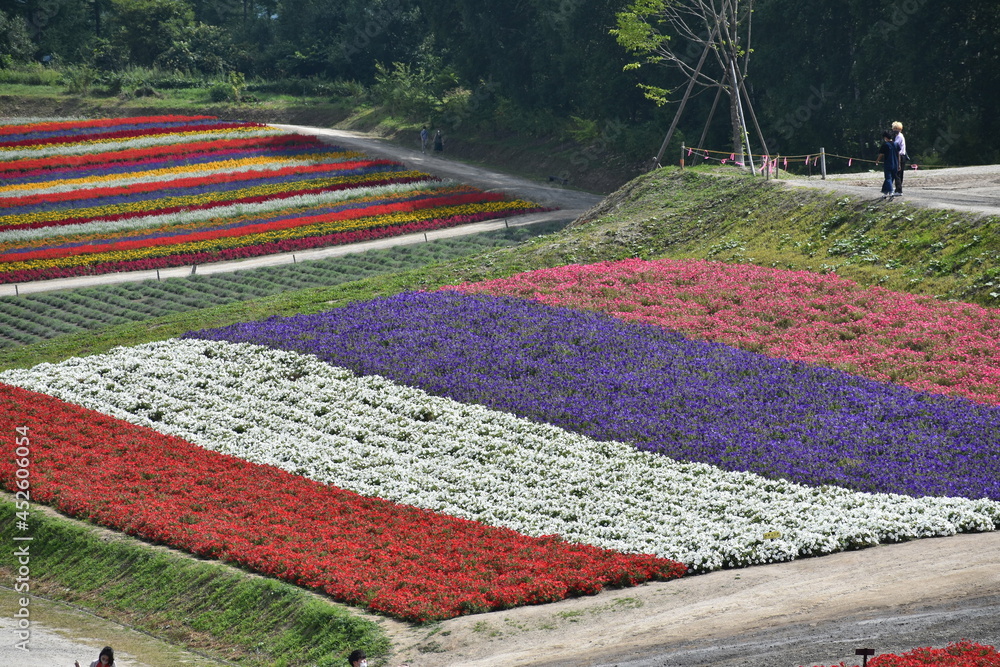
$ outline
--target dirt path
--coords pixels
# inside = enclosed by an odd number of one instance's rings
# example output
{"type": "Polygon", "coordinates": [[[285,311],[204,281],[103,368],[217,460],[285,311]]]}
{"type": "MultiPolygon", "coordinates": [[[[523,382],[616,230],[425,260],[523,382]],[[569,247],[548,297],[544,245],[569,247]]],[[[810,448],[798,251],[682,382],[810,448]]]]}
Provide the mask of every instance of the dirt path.
{"type": "Polygon", "coordinates": [[[880,652],[895,652],[928,645],[942,645],[965,638],[996,645],[1000,642],[1000,532],[923,540],[772,565],[712,573],[541,606],[454,619],[430,630],[412,630],[402,625],[386,624],[400,648],[392,664],[405,662],[413,666],[588,665],[726,665],[769,666],[853,663],[855,648],[869,645],[880,652]]]}
{"type": "MultiPolygon", "coordinates": [[[[977,166],[942,169],[907,170],[903,182],[903,197],[893,202],[909,203],[930,208],[946,208],[990,215],[1000,215],[1000,165],[977,166]]],[[[809,178],[784,179],[780,181],[791,187],[809,187],[831,190],[856,197],[880,200],[880,190],[882,183],[881,171],[863,174],[829,175],[825,181],[817,177],[809,178]]]]}

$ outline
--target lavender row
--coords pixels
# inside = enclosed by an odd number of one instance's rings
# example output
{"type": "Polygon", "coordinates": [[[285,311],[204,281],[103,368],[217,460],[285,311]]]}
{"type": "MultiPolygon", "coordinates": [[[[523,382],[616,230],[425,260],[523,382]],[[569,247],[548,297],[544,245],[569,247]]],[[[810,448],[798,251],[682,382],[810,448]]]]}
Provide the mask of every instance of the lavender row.
{"type": "Polygon", "coordinates": [[[404,293],[314,315],[272,319],[189,333],[186,337],[254,343],[312,354],[328,362],[367,375],[380,375],[436,394],[553,424],[601,440],[618,440],[680,460],[702,462],[817,486],[831,484],[861,491],[1000,499],[1000,409],[963,400],[927,394],[797,362],[777,360],[718,344],[695,341],[658,327],[620,322],[606,316],[508,298],[441,293],[404,293]]]}

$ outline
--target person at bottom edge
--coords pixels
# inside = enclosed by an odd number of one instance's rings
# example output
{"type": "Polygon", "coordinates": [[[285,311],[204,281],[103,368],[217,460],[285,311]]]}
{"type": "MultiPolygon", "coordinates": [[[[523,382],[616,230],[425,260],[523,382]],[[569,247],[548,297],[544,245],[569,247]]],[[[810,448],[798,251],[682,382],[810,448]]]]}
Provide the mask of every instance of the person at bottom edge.
{"type": "Polygon", "coordinates": [[[367,658],[366,653],[362,650],[353,650],[348,657],[348,660],[350,667],[367,667],[367,658]]]}
{"type": "MultiPolygon", "coordinates": [[[[109,646],[102,648],[99,654],[98,660],[90,663],[90,667],[114,667],[115,663],[113,649],[109,646]]],[[[79,661],[75,661],[75,667],[80,667],[79,661]]]]}

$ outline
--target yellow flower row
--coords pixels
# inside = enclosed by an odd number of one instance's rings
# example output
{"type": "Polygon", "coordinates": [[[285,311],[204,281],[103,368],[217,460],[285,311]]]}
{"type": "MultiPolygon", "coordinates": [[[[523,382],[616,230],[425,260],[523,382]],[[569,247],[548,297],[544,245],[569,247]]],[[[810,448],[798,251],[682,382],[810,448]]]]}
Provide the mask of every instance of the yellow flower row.
{"type": "MultiPolygon", "coordinates": [[[[214,217],[175,225],[163,224],[142,229],[128,229],[112,233],[104,232],[85,234],[72,234],[73,225],[63,228],[71,233],[49,236],[25,242],[0,243],[0,253],[31,248],[44,248],[62,243],[100,241],[106,241],[118,238],[126,238],[140,234],[155,234],[170,231],[189,231],[233,224],[239,224],[291,215],[305,216],[311,215],[313,210],[345,205],[371,203],[384,203],[386,198],[385,193],[345,199],[332,204],[304,205],[230,217],[214,217]]],[[[435,188],[423,188],[406,191],[406,197],[426,195],[444,196],[473,191],[472,186],[454,185],[435,188]]]]}
{"type": "Polygon", "coordinates": [[[56,222],[72,218],[97,218],[123,214],[145,212],[177,207],[193,207],[216,202],[223,202],[253,197],[265,196],[305,189],[314,189],[327,186],[348,184],[389,179],[427,177],[425,173],[413,170],[372,173],[368,174],[305,180],[286,183],[267,184],[251,188],[186,196],[168,197],[155,200],[81,208],[56,210],[4,216],[0,216],[0,224],[11,225],[22,225],[40,222],[56,222]]]}
{"type": "Polygon", "coordinates": [[[412,222],[485,212],[534,208],[536,204],[519,200],[460,205],[374,216],[350,220],[343,220],[247,235],[161,246],[91,254],[82,256],[0,263],[0,272],[98,264],[107,262],[128,261],[168,255],[220,250],[237,247],[259,245],[271,242],[376,227],[396,226],[412,222]]]}
{"type": "Polygon", "coordinates": [[[277,168],[293,165],[346,160],[364,157],[364,154],[356,151],[345,151],[336,153],[316,154],[306,154],[294,157],[261,157],[224,160],[199,164],[124,173],[99,175],[72,179],[67,179],[36,183],[28,183],[0,186],[0,193],[10,193],[30,191],[41,192],[61,187],[86,186],[93,186],[120,181],[136,182],[141,179],[155,179],[174,176],[178,177],[201,173],[224,171],[229,171],[243,167],[271,165],[277,168]]]}

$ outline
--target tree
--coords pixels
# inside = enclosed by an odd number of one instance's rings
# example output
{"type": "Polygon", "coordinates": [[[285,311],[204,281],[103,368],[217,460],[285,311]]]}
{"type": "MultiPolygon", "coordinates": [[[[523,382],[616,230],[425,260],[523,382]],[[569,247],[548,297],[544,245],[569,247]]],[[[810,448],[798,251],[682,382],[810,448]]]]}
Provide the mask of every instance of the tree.
{"type": "MultiPolygon", "coordinates": [[[[647,64],[658,64],[677,69],[694,85],[708,88],[721,87],[729,96],[733,151],[743,163],[746,132],[741,96],[745,95],[745,84],[750,56],[751,20],[754,0],[633,0],[626,10],[617,15],[617,28],[611,31],[628,52],[642,57],[647,64]],[[706,60],[712,63],[707,70],[703,66],[706,60]]],[[[646,85],[647,96],[663,104],[671,91],[646,85]]],[[[630,68],[638,68],[643,63],[633,63],[630,68]]]]}
{"type": "Polygon", "coordinates": [[[194,22],[194,14],[191,6],[182,0],[111,0],[112,21],[115,28],[113,38],[129,51],[132,63],[143,66],[152,66],[158,57],[170,50],[175,41],[183,41],[184,29],[194,22]]]}
{"type": "Polygon", "coordinates": [[[29,35],[27,23],[21,16],[8,17],[4,12],[0,10],[0,67],[6,67],[11,65],[30,61],[34,50],[34,45],[29,35]]]}

